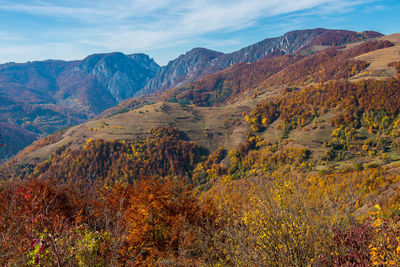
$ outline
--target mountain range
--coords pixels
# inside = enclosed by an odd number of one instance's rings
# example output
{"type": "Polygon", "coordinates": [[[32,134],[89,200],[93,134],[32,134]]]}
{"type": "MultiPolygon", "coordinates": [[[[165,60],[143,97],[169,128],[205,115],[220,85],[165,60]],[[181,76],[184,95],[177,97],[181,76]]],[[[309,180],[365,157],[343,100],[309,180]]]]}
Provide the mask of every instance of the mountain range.
{"type": "Polygon", "coordinates": [[[4,143],[8,144],[8,155],[14,154],[37,138],[54,132],[68,126],[83,122],[131,97],[160,93],[172,88],[179,88],[197,80],[206,75],[216,73],[238,63],[246,63],[255,62],[263,58],[271,58],[287,54],[308,54],[328,46],[336,46],[381,36],[380,33],[369,31],[359,33],[351,31],[339,30],[318,29],[314,29],[289,32],[280,37],[267,39],[234,52],[226,54],[203,48],[195,48],[174,60],[170,61],[166,66],[160,67],[155,61],[145,54],[138,54],[126,55],[122,53],[94,54],[82,60],[70,61],[51,60],[23,63],[9,63],[0,65],[0,130],[4,143]]]}

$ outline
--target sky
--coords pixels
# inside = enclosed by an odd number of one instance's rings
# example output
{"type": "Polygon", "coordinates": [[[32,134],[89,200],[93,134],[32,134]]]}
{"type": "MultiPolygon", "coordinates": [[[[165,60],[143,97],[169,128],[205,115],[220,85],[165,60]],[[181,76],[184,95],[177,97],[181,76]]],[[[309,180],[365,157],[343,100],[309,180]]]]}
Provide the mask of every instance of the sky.
{"type": "Polygon", "coordinates": [[[120,51],[127,54],[138,53],[146,53],[162,65],[195,47],[203,47],[227,53],[234,51],[264,39],[279,36],[289,31],[322,27],[333,29],[342,29],[358,31],[373,30],[386,34],[400,32],[400,0],[184,0],[93,0],[0,0],[0,63],[54,59],[71,60],[82,59],[91,54],[120,51]]]}

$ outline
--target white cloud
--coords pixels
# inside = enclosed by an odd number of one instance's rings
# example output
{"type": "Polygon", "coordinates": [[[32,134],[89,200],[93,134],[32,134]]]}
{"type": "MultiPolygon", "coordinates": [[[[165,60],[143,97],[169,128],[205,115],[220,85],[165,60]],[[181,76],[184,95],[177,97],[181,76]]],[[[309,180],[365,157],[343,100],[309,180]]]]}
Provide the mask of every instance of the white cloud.
{"type": "MultiPolygon", "coordinates": [[[[54,21],[54,27],[47,25],[44,30],[38,30],[30,36],[26,36],[26,45],[19,43],[15,45],[18,40],[8,40],[13,47],[8,49],[13,51],[18,47],[23,51],[28,50],[39,56],[43,54],[50,55],[49,49],[62,49],[68,47],[69,56],[75,58],[82,55],[92,48],[93,52],[106,51],[123,51],[127,52],[140,51],[170,47],[183,42],[197,38],[205,38],[204,35],[220,32],[225,33],[248,28],[257,25],[258,19],[287,14],[299,11],[312,10],[314,14],[319,12],[323,14],[343,11],[368,0],[239,0],[235,1],[225,0],[218,1],[212,0],[193,0],[189,1],[179,0],[128,0],[112,1],[106,0],[90,1],[66,0],[61,4],[55,1],[45,0],[17,1],[0,0],[0,12],[14,12],[54,21]],[[40,45],[34,45],[30,43],[40,43],[40,45]]],[[[7,36],[7,32],[0,33],[0,37],[7,36]]],[[[0,51],[0,59],[2,62],[4,53],[0,51]]],[[[0,46],[7,49],[4,42],[0,46]]]]}

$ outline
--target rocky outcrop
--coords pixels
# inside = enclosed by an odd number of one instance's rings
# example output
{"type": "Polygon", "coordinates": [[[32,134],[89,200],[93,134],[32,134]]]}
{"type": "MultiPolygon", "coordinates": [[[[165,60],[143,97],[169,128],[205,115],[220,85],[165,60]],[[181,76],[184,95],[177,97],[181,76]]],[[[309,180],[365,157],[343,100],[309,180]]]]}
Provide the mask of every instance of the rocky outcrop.
{"type": "Polygon", "coordinates": [[[81,62],[77,70],[89,75],[92,74],[100,86],[107,90],[118,103],[125,99],[132,97],[136,92],[145,86],[148,82],[156,73],[159,67],[155,62],[146,55],[142,54],[126,55],[122,53],[113,53],[109,54],[98,54],[89,56],[81,62]]]}
{"type": "Polygon", "coordinates": [[[154,78],[150,80],[148,84],[136,95],[141,95],[155,92],[158,88],[162,90],[177,86],[183,85],[196,79],[201,75],[215,72],[221,70],[222,66],[220,66],[216,63],[218,58],[223,55],[223,53],[203,48],[195,48],[174,60],[169,62],[167,66],[160,68],[154,78]]]}

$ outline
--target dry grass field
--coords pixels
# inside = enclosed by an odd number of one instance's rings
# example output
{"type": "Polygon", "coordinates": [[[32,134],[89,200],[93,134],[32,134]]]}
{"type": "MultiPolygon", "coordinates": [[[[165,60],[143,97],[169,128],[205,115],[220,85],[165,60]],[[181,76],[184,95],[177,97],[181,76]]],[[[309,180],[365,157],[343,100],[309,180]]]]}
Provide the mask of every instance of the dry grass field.
{"type": "Polygon", "coordinates": [[[388,66],[389,63],[397,61],[400,61],[400,34],[395,34],[389,35],[387,36],[379,37],[378,40],[388,40],[394,43],[395,46],[370,52],[359,56],[354,59],[364,61],[370,63],[369,67],[365,71],[354,76],[351,80],[357,80],[365,78],[369,78],[382,79],[395,75],[396,71],[392,68],[388,66]]]}

